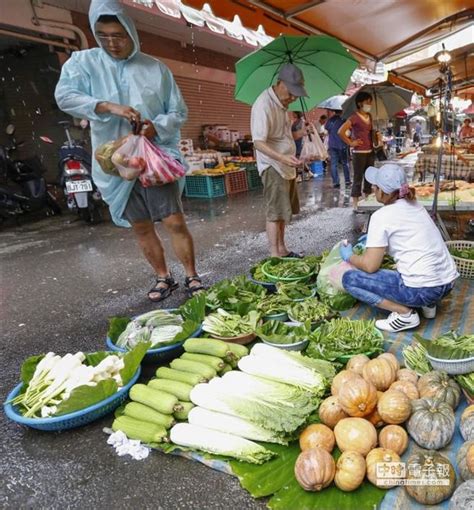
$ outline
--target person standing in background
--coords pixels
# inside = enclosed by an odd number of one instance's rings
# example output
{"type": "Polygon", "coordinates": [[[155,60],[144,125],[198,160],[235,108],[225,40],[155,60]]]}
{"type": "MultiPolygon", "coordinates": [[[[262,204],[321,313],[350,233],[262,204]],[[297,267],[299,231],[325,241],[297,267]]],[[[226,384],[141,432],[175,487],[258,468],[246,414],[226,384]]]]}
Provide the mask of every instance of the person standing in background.
{"type": "MultiPolygon", "coordinates": [[[[295,119],[292,125],[292,133],[296,148],[296,152],[295,156],[299,159],[300,158],[304,143],[304,136],[308,133],[309,125],[306,120],[302,111],[298,111],[294,113],[295,119]]],[[[297,178],[297,182],[302,182],[302,180],[308,180],[311,178],[311,174],[306,164],[301,167],[298,167],[297,170],[298,175],[297,178]]]]}
{"type": "Polygon", "coordinates": [[[257,167],[264,186],[263,192],[266,210],[266,227],[271,256],[282,257],[301,257],[288,249],[285,243],[285,227],[291,221],[292,215],[299,213],[299,202],[296,184],[296,168],[301,166],[301,162],[296,156],[296,147],[291,128],[291,121],[288,115],[288,106],[301,97],[307,97],[302,71],[296,66],[288,63],[281,67],[276,84],[264,90],[254,103],[251,113],[251,131],[257,158],[257,167]]]}
{"type": "Polygon", "coordinates": [[[325,128],[328,134],[328,148],[330,159],[331,176],[332,178],[334,188],[340,188],[340,183],[338,169],[339,162],[343,169],[346,187],[351,186],[351,182],[348,161],[348,147],[338,134],[339,130],[344,123],[344,121],[341,116],[342,110],[335,110],[333,116],[329,118],[325,125],[325,128]]]}
{"type": "Polygon", "coordinates": [[[421,122],[418,120],[417,120],[415,125],[413,139],[414,144],[418,145],[419,144],[420,144],[421,139],[422,127],[421,122]]]}
{"type": "Polygon", "coordinates": [[[353,211],[359,214],[358,203],[363,193],[368,196],[371,192],[371,184],[364,179],[364,173],[367,168],[374,165],[375,158],[372,137],[372,119],[370,114],[372,102],[372,96],[366,92],[360,92],[356,94],[355,100],[357,111],[348,118],[339,129],[338,134],[344,143],[353,148],[353,181],[351,195],[353,202],[353,211]],[[351,137],[347,136],[347,131],[351,131],[351,137]]]}

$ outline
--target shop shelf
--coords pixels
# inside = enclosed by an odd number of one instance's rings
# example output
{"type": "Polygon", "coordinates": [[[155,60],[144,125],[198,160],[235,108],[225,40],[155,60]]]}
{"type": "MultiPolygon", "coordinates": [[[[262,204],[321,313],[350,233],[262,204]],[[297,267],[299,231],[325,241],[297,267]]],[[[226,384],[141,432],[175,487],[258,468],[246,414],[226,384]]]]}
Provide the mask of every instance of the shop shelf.
{"type": "Polygon", "coordinates": [[[263,186],[263,184],[260,176],[256,167],[257,166],[250,166],[252,167],[247,167],[247,173],[248,189],[251,190],[259,188],[263,186]]]}
{"type": "Polygon", "coordinates": [[[192,198],[211,198],[226,196],[226,188],[224,178],[224,176],[187,175],[185,182],[185,196],[192,198]]]}
{"type": "Polygon", "coordinates": [[[238,171],[229,173],[224,176],[225,180],[225,186],[227,195],[248,191],[247,172],[244,170],[240,170],[238,171]]]}

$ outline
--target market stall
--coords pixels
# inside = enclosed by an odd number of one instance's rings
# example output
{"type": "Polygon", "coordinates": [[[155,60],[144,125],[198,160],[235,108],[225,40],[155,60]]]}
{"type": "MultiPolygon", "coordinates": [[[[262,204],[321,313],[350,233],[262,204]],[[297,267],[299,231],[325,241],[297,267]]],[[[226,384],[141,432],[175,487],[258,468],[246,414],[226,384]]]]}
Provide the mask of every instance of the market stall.
{"type": "MultiPolygon", "coordinates": [[[[155,310],[134,318],[111,318],[106,346],[114,352],[58,357],[52,353],[27,359],[22,369],[22,382],[8,397],[4,408],[10,418],[29,427],[57,430],[80,426],[116,408],[108,441],[119,453],[141,458],[151,455],[177,454],[237,477],[244,488],[257,498],[268,497],[270,509],[306,508],[310,509],[400,507],[420,508],[451,498],[459,480],[474,478],[474,471],[469,467],[474,415],[466,400],[473,398],[474,337],[470,332],[471,311],[465,297],[473,289],[469,280],[463,280],[445,305],[443,318],[418,330],[419,335],[385,336],[373,326],[374,309],[357,305],[339,284],[346,264],[336,257],[338,246],[330,254],[294,259],[267,258],[253,267],[248,275],[222,281],[188,301],[177,310],[155,310]],[[410,464],[427,465],[432,461],[438,467],[435,475],[411,473],[410,464]],[[155,366],[152,380],[139,379],[141,361],[155,366]],[[395,486],[421,476],[422,488],[415,485],[395,486]],[[438,487],[429,483],[429,477],[437,479],[438,487]],[[384,475],[377,465],[390,469],[384,475]],[[390,471],[394,462],[398,471],[390,471]]],[[[452,501],[462,498],[467,484],[459,487],[452,501]]],[[[387,257],[384,268],[394,263],[387,257]]]]}

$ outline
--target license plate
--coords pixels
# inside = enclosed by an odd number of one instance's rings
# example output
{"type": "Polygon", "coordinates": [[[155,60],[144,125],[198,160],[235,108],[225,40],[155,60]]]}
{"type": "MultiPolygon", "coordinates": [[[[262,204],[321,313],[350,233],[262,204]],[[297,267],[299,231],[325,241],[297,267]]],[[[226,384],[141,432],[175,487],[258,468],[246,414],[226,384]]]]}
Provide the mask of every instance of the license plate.
{"type": "Polygon", "coordinates": [[[86,192],[94,190],[93,189],[92,184],[90,180],[80,180],[76,181],[67,181],[66,184],[66,189],[68,193],[86,192]]]}

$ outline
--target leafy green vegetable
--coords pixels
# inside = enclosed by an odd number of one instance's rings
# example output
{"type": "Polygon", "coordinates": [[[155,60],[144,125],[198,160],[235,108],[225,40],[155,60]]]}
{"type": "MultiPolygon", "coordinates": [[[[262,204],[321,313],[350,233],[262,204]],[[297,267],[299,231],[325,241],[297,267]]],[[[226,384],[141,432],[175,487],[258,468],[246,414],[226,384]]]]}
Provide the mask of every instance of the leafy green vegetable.
{"type": "Polygon", "coordinates": [[[115,344],[120,336],[125,330],[127,326],[131,321],[131,319],[126,317],[110,317],[109,320],[109,326],[108,330],[107,335],[111,340],[115,344]]]}
{"type": "Polygon", "coordinates": [[[406,347],[402,350],[402,354],[407,367],[415,371],[417,374],[422,375],[431,371],[433,368],[429,362],[426,357],[427,351],[420,343],[414,342],[414,343],[406,347]]]}
{"type": "Polygon", "coordinates": [[[419,343],[426,349],[429,355],[435,358],[449,360],[459,360],[469,358],[474,356],[474,334],[460,335],[454,331],[450,331],[433,340],[424,339],[419,335],[415,333],[414,336],[419,343]]]}
{"type": "Polygon", "coordinates": [[[120,375],[122,379],[123,385],[126,385],[135,374],[143,359],[146,353],[150,346],[150,343],[140,343],[132,350],[123,355],[124,368],[120,371],[120,375]]]}
{"type": "Polygon", "coordinates": [[[262,270],[275,279],[296,278],[303,278],[312,275],[318,269],[303,259],[297,259],[271,258],[264,266],[262,270]]]}
{"type": "Polygon", "coordinates": [[[203,323],[203,330],[213,335],[221,337],[235,337],[252,333],[256,330],[260,318],[260,314],[254,310],[250,311],[247,315],[243,316],[236,314],[232,314],[224,310],[219,308],[216,313],[212,313],[206,317],[203,323]]]}
{"type": "Polygon", "coordinates": [[[251,274],[253,279],[259,282],[266,283],[273,283],[273,281],[269,277],[264,274],[262,268],[265,263],[270,259],[266,258],[261,261],[256,265],[251,268],[250,273],[251,274]]]}
{"type": "Polygon", "coordinates": [[[257,302],[265,296],[267,292],[265,288],[252,282],[242,275],[231,280],[227,279],[219,282],[213,286],[207,291],[206,300],[207,307],[213,310],[220,308],[230,312],[234,312],[240,315],[245,315],[250,311],[256,309],[257,302]]]}
{"type": "Polygon", "coordinates": [[[469,248],[457,249],[453,247],[449,247],[449,250],[452,255],[459,258],[470,260],[474,260],[474,248],[469,248]]]}
{"type": "Polygon", "coordinates": [[[257,305],[257,310],[264,316],[281,314],[287,312],[293,301],[282,295],[276,294],[271,294],[264,297],[257,305]]]}
{"type": "Polygon", "coordinates": [[[466,390],[471,396],[474,396],[474,372],[467,374],[454,376],[454,378],[462,388],[466,390]]]}
{"type": "Polygon", "coordinates": [[[21,370],[21,380],[24,385],[28,385],[33,376],[35,371],[38,364],[44,357],[44,355],[35,355],[37,356],[32,356],[25,360],[22,365],[21,370]]]}
{"type": "Polygon", "coordinates": [[[299,326],[292,326],[276,320],[271,320],[266,322],[257,329],[256,333],[261,339],[274,344],[291,344],[303,341],[308,339],[310,332],[310,323],[299,326]]]}
{"type": "Polygon", "coordinates": [[[204,320],[206,308],[206,292],[200,292],[189,299],[179,308],[179,312],[185,321],[188,320],[200,324],[204,320]]]}
{"type": "Polygon", "coordinates": [[[328,294],[323,291],[322,287],[318,289],[321,300],[329,305],[332,310],[338,311],[342,311],[347,310],[353,307],[357,303],[357,299],[345,291],[338,291],[328,294]]]}
{"type": "Polygon", "coordinates": [[[314,288],[299,282],[292,282],[288,283],[278,282],[277,285],[277,293],[286,298],[290,300],[304,299],[312,297],[314,294],[314,288]]]}
{"type": "Polygon", "coordinates": [[[327,303],[321,302],[316,299],[308,299],[302,302],[294,303],[290,308],[288,312],[290,319],[294,321],[301,322],[308,320],[312,323],[315,323],[332,318],[335,314],[327,303]]]}
{"type": "Polygon", "coordinates": [[[107,379],[98,382],[95,386],[89,386],[85,385],[77,388],[72,391],[70,397],[59,404],[56,411],[55,416],[59,416],[77,411],[98,403],[115,394],[119,388],[115,380],[111,379],[107,379]]]}
{"type": "Polygon", "coordinates": [[[372,353],[383,352],[383,337],[374,325],[374,321],[355,320],[351,320],[347,318],[338,318],[322,324],[319,328],[312,332],[309,338],[310,342],[306,350],[306,355],[316,358],[330,360],[334,360],[342,356],[353,355],[363,353],[372,353]]]}

